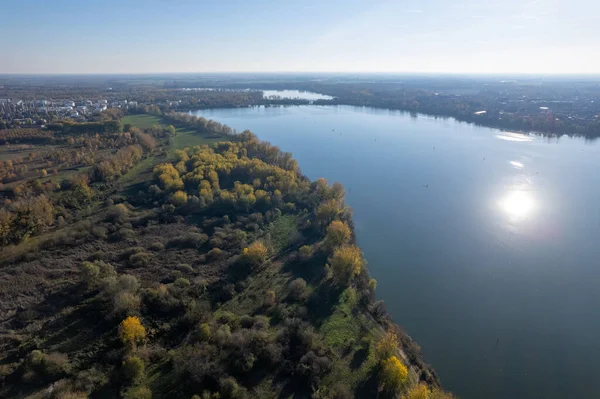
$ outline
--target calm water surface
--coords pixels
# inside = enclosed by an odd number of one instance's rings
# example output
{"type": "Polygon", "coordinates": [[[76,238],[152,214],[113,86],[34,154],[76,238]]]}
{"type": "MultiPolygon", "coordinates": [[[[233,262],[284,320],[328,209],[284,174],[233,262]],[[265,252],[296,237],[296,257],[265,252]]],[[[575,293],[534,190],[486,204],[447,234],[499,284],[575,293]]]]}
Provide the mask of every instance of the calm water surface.
{"type": "Polygon", "coordinates": [[[343,183],[348,192],[347,201],[354,210],[358,241],[368,261],[371,273],[378,281],[378,297],[384,300],[392,316],[421,345],[426,360],[434,366],[446,388],[465,398],[582,398],[599,397],[600,331],[600,146],[580,139],[548,139],[538,136],[526,136],[418,115],[417,119],[401,113],[366,108],[305,106],[301,107],[204,110],[196,113],[241,130],[250,129],[260,137],[292,153],[311,180],[320,177],[343,183]]]}

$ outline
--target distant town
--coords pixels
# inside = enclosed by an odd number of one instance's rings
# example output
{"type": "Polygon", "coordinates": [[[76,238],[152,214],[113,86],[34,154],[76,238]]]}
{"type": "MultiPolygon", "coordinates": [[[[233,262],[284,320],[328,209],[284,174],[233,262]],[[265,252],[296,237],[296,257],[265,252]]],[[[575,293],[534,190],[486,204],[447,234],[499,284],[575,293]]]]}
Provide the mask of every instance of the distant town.
{"type": "Polygon", "coordinates": [[[57,118],[68,118],[78,121],[85,121],[88,116],[105,111],[109,108],[121,108],[136,107],[138,102],[125,100],[109,102],[105,99],[95,101],[91,100],[74,101],[70,100],[61,100],[57,101],[45,100],[26,101],[17,99],[0,98],[0,116],[7,126],[15,125],[20,126],[33,127],[37,125],[42,126],[50,120],[57,118]]]}
{"type": "Polygon", "coordinates": [[[30,77],[0,76],[0,128],[41,127],[52,121],[68,119],[74,122],[98,121],[101,114],[111,109],[138,112],[148,112],[150,107],[157,107],[163,112],[175,111],[184,112],[197,109],[284,105],[350,105],[399,110],[415,114],[419,113],[442,117],[453,117],[461,121],[510,130],[539,133],[559,136],[564,134],[591,137],[600,137],[600,88],[587,78],[540,78],[527,77],[516,79],[469,77],[431,77],[383,76],[376,79],[369,77],[328,76],[270,77],[246,75],[224,77],[216,75],[181,76],[106,76],[89,77],[30,77]],[[286,97],[272,94],[272,90],[298,90],[311,92],[318,96],[312,99],[286,97]]]}

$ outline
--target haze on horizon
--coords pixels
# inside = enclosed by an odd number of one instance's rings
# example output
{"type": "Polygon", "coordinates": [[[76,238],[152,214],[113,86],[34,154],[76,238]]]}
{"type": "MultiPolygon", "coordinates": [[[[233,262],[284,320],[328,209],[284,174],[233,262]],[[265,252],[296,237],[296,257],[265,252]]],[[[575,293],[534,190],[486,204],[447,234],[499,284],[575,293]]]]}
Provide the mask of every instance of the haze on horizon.
{"type": "Polygon", "coordinates": [[[218,2],[181,0],[165,2],[150,0],[88,2],[26,0],[0,2],[0,15],[4,16],[0,29],[3,44],[0,73],[34,74],[84,73],[251,72],[360,72],[509,74],[514,73],[590,74],[600,72],[600,44],[596,41],[600,34],[600,3],[593,0],[495,0],[488,2],[472,0],[445,1],[441,0],[405,1],[368,0],[292,0],[288,1],[268,0],[255,1],[227,0],[218,2]]]}

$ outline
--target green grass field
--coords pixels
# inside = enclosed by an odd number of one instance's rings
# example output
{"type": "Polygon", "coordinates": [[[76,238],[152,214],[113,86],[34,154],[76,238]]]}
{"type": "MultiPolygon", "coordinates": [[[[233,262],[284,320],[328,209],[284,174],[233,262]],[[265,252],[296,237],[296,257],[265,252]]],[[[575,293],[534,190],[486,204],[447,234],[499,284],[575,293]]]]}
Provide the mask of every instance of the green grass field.
{"type": "Polygon", "coordinates": [[[128,115],[124,116],[121,120],[121,125],[123,126],[127,124],[130,124],[141,129],[151,128],[153,125],[157,125],[161,126],[166,127],[167,125],[163,123],[160,118],[152,115],[146,114],[136,114],[134,115],[128,115]]]}
{"type": "MultiPolygon", "coordinates": [[[[170,150],[181,149],[198,145],[215,143],[222,140],[222,137],[218,136],[210,136],[203,134],[199,134],[193,130],[185,128],[176,128],[177,133],[175,137],[173,137],[173,143],[170,150]]],[[[126,124],[130,124],[141,129],[151,128],[154,124],[163,127],[169,126],[160,118],[152,115],[144,114],[137,114],[135,115],[127,115],[122,118],[121,123],[123,127],[126,124]]]]}
{"type": "MultiPolygon", "coordinates": [[[[173,156],[174,150],[205,144],[209,144],[221,141],[223,137],[217,136],[209,136],[205,134],[199,134],[194,130],[180,127],[176,129],[176,135],[171,139],[171,143],[168,147],[169,157],[159,156],[149,156],[133,168],[119,180],[127,189],[149,178],[155,165],[166,161],[173,156]]],[[[121,125],[130,124],[138,128],[143,129],[151,128],[154,124],[163,127],[170,125],[159,117],[147,114],[136,114],[134,115],[126,115],[121,120],[121,125]]]]}

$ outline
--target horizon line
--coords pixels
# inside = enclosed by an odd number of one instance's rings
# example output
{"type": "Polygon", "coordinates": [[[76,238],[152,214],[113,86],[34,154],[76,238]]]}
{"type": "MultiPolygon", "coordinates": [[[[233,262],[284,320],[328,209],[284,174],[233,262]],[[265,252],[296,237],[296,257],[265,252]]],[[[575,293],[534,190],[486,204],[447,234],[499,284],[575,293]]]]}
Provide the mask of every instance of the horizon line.
{"type": "Polygon", "coordinates": [[[482,76],[600,76],[600,72],[426,72],[404,71],[204,71],[202,72],[198,71],[186,72],[180,71],[178,72],[24,72],[0,72],[0,76],[119,76],[136,75],[140,76],[167,75],[188,75],[192,74],[207,75],[215,75],[219,74],[223,75],[262,74],[293,74],[297,75],[301,74],[318,75],[316,74],[337,75],[418,75],[422,76],[441,75],[463,76],[467,75],[482,76]]]}

